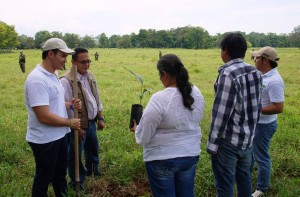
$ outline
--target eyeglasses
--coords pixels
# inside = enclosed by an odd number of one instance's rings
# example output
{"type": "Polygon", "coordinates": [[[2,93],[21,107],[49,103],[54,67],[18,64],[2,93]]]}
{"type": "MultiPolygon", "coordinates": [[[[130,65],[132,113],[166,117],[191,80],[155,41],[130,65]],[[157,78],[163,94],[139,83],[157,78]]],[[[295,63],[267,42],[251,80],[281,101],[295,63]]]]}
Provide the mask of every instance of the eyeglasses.
{"type": "Polygon", "coordinates": [[[90,64],[92,62],[89,58],[88,60],[80,60],[82,61],[77,60],[75,60],[81,64],[90,64]]]}

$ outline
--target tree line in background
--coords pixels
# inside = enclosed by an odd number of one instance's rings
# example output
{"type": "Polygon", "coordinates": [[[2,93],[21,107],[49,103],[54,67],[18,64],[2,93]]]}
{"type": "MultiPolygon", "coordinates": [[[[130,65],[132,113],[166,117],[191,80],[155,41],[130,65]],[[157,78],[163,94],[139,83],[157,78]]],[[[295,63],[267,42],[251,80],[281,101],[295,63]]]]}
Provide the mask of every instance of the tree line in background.
{"type": "MultiPolygon", "coordinates": [[[[132,33],[129,35],[113,35],[109,37],[104,33],[102,33],[95,37],[87,35],[80,37],[80,35],[73,33],[63,33],[56,31],[50,32],[46,30],[40,31],[36,33],[34,38],[24,35],[19,35],[15,30],[13,25],[8,25],[0,20],[0,49],[40,49],[44,42],[51,37],[55,37],[63,39],[70,48],[82,47],[89,48],[175,48],[198,49],[205,49],[219,47],[220,42],[226,33],[213,36],[209,35],[208,31],[200,27],[188,26],[175,28],[169,29],[171,30],[140,29],[138,34],[132,33]]],[[[252,32],[248,34],[241,32],[240,33],[244,35],[248,43],[248,47],[261,47],[265,46],[280,47],[300,47],[300,24],[289,34],[280,34],[270,33],[266,34],[262,33],[252,32]]]]}

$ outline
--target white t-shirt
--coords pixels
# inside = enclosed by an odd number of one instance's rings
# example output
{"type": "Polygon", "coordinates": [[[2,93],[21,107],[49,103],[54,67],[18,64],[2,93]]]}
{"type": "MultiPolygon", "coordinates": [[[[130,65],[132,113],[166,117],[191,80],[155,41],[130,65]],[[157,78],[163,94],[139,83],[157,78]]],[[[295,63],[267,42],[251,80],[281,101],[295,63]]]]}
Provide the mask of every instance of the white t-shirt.
{"type": "Polygon", "coordinates": [[[200,121],[203,117],[204,106],[205,104],[204,99],[199,89],[195,86],[192,87],[192,95],[195,101],[192,106],[193,110],[192,111],[185,107],[183,104],[182,96],[179,90],[175,87],[170,87],[156,93],[152,96],[146,107],[135,134],[136,140],[137,143],[143,146],[144,152],[143,151],[144,161],[162,160],[180,157],[195,156],[200,155],[201,135],[200,121]]]}
{"type": "MultiPolygon", "coordinates": [[[[278,71],[276,67],[268,72],[263,75],[262,74],[263,83],[263,87],[261,99],[262,105],[262,107],[264,107],[272,105],[272,103],[279,103],[284,102],[284,84],[283,80],[278,71]]],[[[277,118],[277,114],[268,115],[266,114],[261,114],[261,116],[259,120],[259,123],[265,124],[270,123],[276,120],[277,118]]]]}
{"type": "Polygon", "coordinates": [[[42,144],[54,141],[64,137],[66,133],[70,132],[70,127],[57,127],[43,124],[39,122],[32,108],[38,106],[49,106],[49,111],[63,118],[68,118],[67,113],[65,105],[64,94],[64,89],[61,84],[57,77],[57,73],[53,74],[47,71],[39,65],[27,76],[24,87],[25,95],[26,106],[28,113],[28,124],[27,129],[26,140],[33,143],[42,144]]]}

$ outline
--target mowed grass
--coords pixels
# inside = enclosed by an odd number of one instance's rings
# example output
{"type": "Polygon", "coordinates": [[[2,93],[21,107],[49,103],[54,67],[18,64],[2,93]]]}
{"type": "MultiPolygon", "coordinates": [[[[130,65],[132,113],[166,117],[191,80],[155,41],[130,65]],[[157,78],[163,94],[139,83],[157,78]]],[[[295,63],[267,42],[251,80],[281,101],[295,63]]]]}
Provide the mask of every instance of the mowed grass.
{"type": "MultiPolygon", "coordinates": [[[[141,147],[135,143],[134,134],[128,130],[131,105],[139,102],[138,94],[140,85],[136,78],[123,68],[123,66],[141,75],[144,80],[145,87],[153,92],[163,89],[156,68],[159,50],[155,49],[90,49],[90,57],[93,61],[90,70],[97,78],[104,109],[104,113],[106,121],[106,128],[98,133],[100,145],[101,168],[102,176],[93,178],[87,178],[85,188],[80,196],[150,196],[147,186],[147,181],[141,147]],[[95,63],[93,55],[97,50],[100,55],[99,61],[95,63]]],[[[0,196],[30,196],[34,171],[34,159],[30,148],[25,139],[27,122],[27,114],[24,102],[23,84],[28,74],[41,60],[41,50],[25,50],[26,58],[26,74],[21,73],[18,63],[19,50],[8,53],[0,54],[0,107],[1,111],[0,116],[0,196]]],[[[272,141],[270,151],[273,163],[271,182],[271,189],[267,196],[300,196],[300,111],[300,92],[299,88],[300,72],[300,62],[299,49],[278,49],[280,59],[278,69],[285,82],[285,109],[278,119],[279,127],[272,141]]],[[[195,190],[196,196],[215,196],[214,180],[209,155],[205,150],[210,125],[211,111],[213,100],[213,84],[217,75],[217,70],[222,63],[219,49],[199,50],[173,49],[161,49],[163,54],[173,53],[179,56],[189,71],[191,82],[200,88],[204,96],[206,102],[204,119],[201,123],[202,133],[202,149],[195,182],[195,190]]],[[[145,95],[142,103],[145,107],[151,95],[145,95]]],[[[253,174],[253,187],[255,187],[257,171],[255,167],[253,174]]],[[[249,49],[244,61],[254,64],[250,59],[249,49]]],[[[55,195],[50,186],[49,193],[51,197],[55,195]]],[[[70,57],[68,57],[67,70],[71,65],[70,57]]],[[[60,76],[66,71],[59,71],[60,76]]],[[[74,192],[70,192],[70,196],[75,195],[74,192]]]]}

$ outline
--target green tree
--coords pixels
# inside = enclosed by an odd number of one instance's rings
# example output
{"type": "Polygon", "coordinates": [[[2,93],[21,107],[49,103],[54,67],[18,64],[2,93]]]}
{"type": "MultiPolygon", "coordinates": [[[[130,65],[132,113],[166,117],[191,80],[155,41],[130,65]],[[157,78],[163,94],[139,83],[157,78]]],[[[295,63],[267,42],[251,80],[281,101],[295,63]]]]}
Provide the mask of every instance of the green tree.
{"type": "Polygon", "coordinates": [[[172,36],[172,33],[169,31],[164,30],[160,30],[156,32],[157,38],[157,43],[158,41],[157,46],[159,48],[172,48],[174,44],[172,36]]]}
{"type": "Polygon", "coordinates": [[[1,21],[0,22],[0,48],[3,49],[12,49],[16,47],[19,43],[18,42],[18,35],[16,31],[15,32],[15,27],[11,25],[7,25],[7,24],[1,21]]]}
{"type": "Polygon", "coordinates": [[[300,25],[296,26],[298,27],[295,27],[293,31],[291,31],[293,32],[289,34],[289,38],[291,46],[295,47],[299,47],[300,49],[300,25]]]}
{"type": "Polygon", "coordinates": [[[77,48],[80,44],[80,36],[78,34],[70,33],[66,33],[63,37],[63,39],[66,43],[68,47],[73,48],[77,48]]]}
{"type": "Polygon", "coordinates": [[[98,39],[98,47],[103,48],[109,48],[110,47],[109,44],[109,40],[105,33],[101,33],[98,39]]]}
{"type": "Polygon", "coordinates": [[[94,48],[96,45],[95,39],[91,36],[86,35],[81,39],[80,43],[80,46],[86,48],[94,48]]]}
{"type": "Polygon", "coordinates": [[[134,48],[139,48],[140,47],[139,44],[138,35],[134,33],[132,33],[130,34],[131,40],[131,47],[134,48]]]}
{"type": "Polygon", "coordinates": [[[42,30],[44,31],[40,31],[35,34],[35,48],[40,49],[41,49],[41,48],[46,41],[47,40],[50,38],[52,38],[52,35],[46,30],[42,30]]]}
{"type": "Polygon", "coordinates": [[[51,33],[52,37],[54,38],[58,38],[62,39],[63,37],[63,33],[62,32],[54,31],[52,32],[51,33]]]}
{"type": "Polygon", "coordinates": [[[122,36],[116,35],[112,35],[109,39],[109,47],[112,48],[117,48],[117,44],[121,37],[122,36]]]}
{"type": "Polygon", "coordinates": [[[139,31],[138,38],[139,44],[141,48],[144,48],[149,47],[148,44],[148,31],[145,29],[140,29],[139,31]]]}
{"type": "Polygon", "coordinates": [[[118,40],[117,44],[117,48],[131,48],[131,39],[130,35],[124,35],[118,40]]]}
{"type": "Polygon", "coordinates": [[[18,36],[19,44],[17,47],[19,49],[34,49],[35,47],[35,43],[33,37],[29,37],[25,35],[20,35],[22,36],[18,36]]]}

